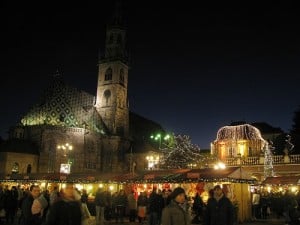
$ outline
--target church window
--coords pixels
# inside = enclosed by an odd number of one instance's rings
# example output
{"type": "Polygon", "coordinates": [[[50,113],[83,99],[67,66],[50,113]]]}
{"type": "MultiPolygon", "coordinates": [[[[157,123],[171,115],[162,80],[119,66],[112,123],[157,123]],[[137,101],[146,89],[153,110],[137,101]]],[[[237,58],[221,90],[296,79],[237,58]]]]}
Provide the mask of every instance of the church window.
{"type": "Polygon", "coordinates": [[[109,105],[109,101],[111,96],[111,91],[110,90],[106,90],[104,91],[105,105],[108,106],[109,105]]]}
{"type": "Polygon", "coordinates": [[[109,68],[106,70],[105,77],[105,81],[110,80],[112,80],[112,70],[113,69],[109,68]]]}
{"type": "Polygon", "coordinates": [[[12,167],[12,174],[18,174],[19,172],[19,163],[17,162],[15,162],[12,167]]]}
{"type": "Polygon", "coordinates": [[[124,84],[124,69],[122,69],[124,68],[120,69],[120,84],[124,84]]]}
{"type": "Polygon", "coordinates": [[[86,163],[86,168],[89,169],[96,169],[96,164],[91,162],[87,162],[89,163],[86,163]]]}

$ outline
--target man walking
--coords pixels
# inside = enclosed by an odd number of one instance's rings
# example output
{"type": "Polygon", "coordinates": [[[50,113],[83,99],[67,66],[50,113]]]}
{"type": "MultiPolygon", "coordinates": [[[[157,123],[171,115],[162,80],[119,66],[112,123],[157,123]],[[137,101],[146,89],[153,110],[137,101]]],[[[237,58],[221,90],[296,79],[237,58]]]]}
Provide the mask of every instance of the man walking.
{"type": "Polygon", "coordinates": [[[213,190],[214,190],[214,196],[208,200],[207,207],[204,217],[204,225],[233,225],[234,223],[234,209],[232,204],[230,200],[226,197],[221,188],[220,185],[216,185],[213,190]]]}

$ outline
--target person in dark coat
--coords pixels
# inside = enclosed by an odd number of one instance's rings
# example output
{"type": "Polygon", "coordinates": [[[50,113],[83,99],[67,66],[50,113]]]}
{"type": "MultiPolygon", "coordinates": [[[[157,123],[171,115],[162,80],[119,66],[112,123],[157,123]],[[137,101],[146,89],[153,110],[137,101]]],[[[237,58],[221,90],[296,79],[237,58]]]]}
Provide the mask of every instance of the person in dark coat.
{"type": "Polygon", "coordinates": [[[193,206],[192,207],[193,212],[194,210],[195,216],[193,220],[193,223],[199,224],[198,223],[203,220],[203,213],[204,209],[203,211],[204,206],[205,206],[203,201],[199,193],[197,192],[194,198],[193,206]]]}
{"type": "Polygon", "coordinates": [[[118,223],[120,219],[121,224],[122,223],[124,222],[125,211],[128,203],[127,196],[124,190],[122,189],[121,189],[116,199],[116,218],[115,218],[117,223],[118,223]]]}
{"type": "Polygon", "coordinates": [[[207,203],[207,206],[204,217],[204,225],[233,225],[234,223],[234,210],[233,205],[229,199],[225,196],[219,184],[214,187],[214,197],[209,199],[207,203]]]}
{"type": "Polygon", "coordinates": [[[134,195],[134,191],[133,191],[129,194],[128,194],[127,198],[128,202],[129,214],[129,222],[135,222],[136,218],[137,210],[137,201],[134,195]]]}
{"type": "Polygon", "coordinates": [[[161,213],[163,206],[163,200],[162,196],[156,193],[157,188],[153,188],[153,190],[149,197],[149,201],[148,199],[149,205],[149,225],[155,225],[159,224],[160,218],[158,217],[162,214],[161,213]]]}
{"type": "Polygon", "coordinates": [[[62,197],[61,199],[57,201],[50,207],[49,212],[47,216],[46,223],[46,225],[81,225],[82,219],[82,212],[81,207],[80,196],[75,190],[73,186],[73,184],[66,184],[66,187],[63,192],[62,197]]]}
{"type": "Polygon", "coordinates": [[[43,223],[42,218],[40,213],[37,213],[33,212],[32,208],[34,200],[39,198],[40,194],[40,189],[38,185],[31,185],[29,191],[23,201],[22,200],[21,211],[22,211],[20,221],[21,225],[39,225],[43,223]]]}
{"type": "Polygon", "coordinates": [[[14,222],[14,218],[15,218],[18,206],[18,194],[17,190],[15,186],[13,186],[11,190],[7,189],[4,194],[5,196],[5,208],[4,206],[6,213],[6,223],[9,224],[13,224],[14,222]]]}
{"type": "Polygon", "coordinates": [[[141,193],[140,194],[138,197],[137,203],[138,211],[138,217],[139,223],[143,223],[141,222],[145,221],[147,212],[148,200],[146,191],[145,191],[141,193]]]}
{"type": "Polygon", "coordinates": [[[186,201],[186,197],[184,189],[180,187],[176,187],[173,191],[170,196],[171,200],[168,206],[165,207],[162,212],[162,216],[161,225],[189,225],[191,224],[191,220],[188,211],[187,207],[186,209],[186,204],[184,204],[186,201]]]}

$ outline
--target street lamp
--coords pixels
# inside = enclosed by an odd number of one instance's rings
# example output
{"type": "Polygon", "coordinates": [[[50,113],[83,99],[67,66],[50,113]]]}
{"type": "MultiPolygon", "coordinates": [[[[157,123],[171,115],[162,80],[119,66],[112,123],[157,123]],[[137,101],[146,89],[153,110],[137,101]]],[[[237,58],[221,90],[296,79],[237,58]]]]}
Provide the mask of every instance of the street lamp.
{"type": "MultiPolygon", "coordinates": [[[[69,153],[73,150],[73,146],[71,144],[67,143],[61,145],[57,145],[57,149],[63,151],[63,154],[66,158],[67,156],[67,164],[61,164],[61,169],[63,168],[64,171],[70,169],[71,166],[73,162],[73,159],[69,158],[69,153]]],[[[66,171],[69,172],[71,171],[66,171]]]]}
{"type": "MultiPolygon", "coordinates": [[[[159,147],[159,149],[161,149],[162,139],[162,135],[159,133],[155,135],[152,135],[149,137],[155,141],[158,141],[159,147]]],[[[163,139],[165,141],[169,140],[170,139],[170,135],[168,134],[164,136],[163,139]]]]}
{"type": "Polygon", "coordinates": [[[150,154],[152,155],[148,155],[147,154],[146,159],[148,163],[147,166],[148,170],[153,170],[158,164],[159,166],[159,155],[154,155],[150,154]]]}
{"type": "Polygon", "coordinates": [[[65,157],[68,155],[68,151],[72,151],[73,150],[73,146],[68,143],[67,143],[63,145],[59,145],[58,144],[57,149],[61,150],[59,149],[62,149],[65,157]]]}
{"type": "Polygon", "coordinates": [[[214,168],[215,170],[224,169],[226,168],[225,164],[223,162],[219,162],[213,166],[215,167],[214,168]]]}

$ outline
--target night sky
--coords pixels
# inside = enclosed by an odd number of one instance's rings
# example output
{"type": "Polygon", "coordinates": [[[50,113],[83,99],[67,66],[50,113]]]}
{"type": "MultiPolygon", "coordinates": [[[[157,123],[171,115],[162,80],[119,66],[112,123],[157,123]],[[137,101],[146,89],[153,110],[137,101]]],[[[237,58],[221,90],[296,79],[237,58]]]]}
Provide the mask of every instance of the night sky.
{"type": "MultiPolygon", "coordinates": [[[[130,110],[159,123],[168,131],[191,136],[192,142],[203,148],[209,148],[210,142],[214,140],[218,129],[234,121],[259,122],[264,121],[275,127],[280,127],[287,132],[291,129],[293,113],[300,104],[300,37],[299,33],[300,22],[299,9],[290,5],[236,5],[234,6],[196,5],[197,1],[188,1],[176,3],[170,1],[135,1],[126,1],[124,8],[124,17],[128,27],[128,42],[131,58],[131,68],[129,72],[129,92],[130,110]]],[[[103,51],[106,25],[110,18],[114,7],[113,1],[98,1],[98,5],[89,3],[63,5],[62,3],[50,5],[22,4],[3,4],[0,12],[1,26],[1,46],[0,89],[1,99],[0,122],[0,135],[5,138],[9,126],[16,124],[19,120],[37,100],[49,83],[51,77],[58,69],[68,84],[95,95],[97,83],[97,64],[99,52],[103,51]]]]}

